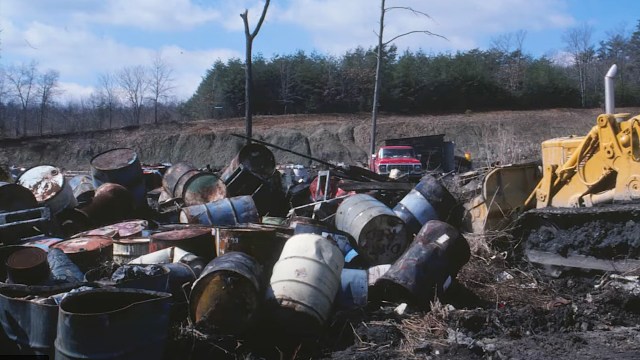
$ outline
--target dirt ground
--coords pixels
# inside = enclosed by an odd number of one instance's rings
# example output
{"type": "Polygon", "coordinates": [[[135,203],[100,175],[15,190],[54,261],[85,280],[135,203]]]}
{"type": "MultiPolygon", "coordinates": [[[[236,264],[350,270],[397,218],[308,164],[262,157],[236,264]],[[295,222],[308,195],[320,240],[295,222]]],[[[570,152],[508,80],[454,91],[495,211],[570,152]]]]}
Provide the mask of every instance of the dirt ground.
{"type": "MultiPolygon", "coordinates": [[[[125,129],[16,140],[0,140],[0,164],[29,167],[46,164],[73,170],[89,170],[90,159],[101,152],[118,147],[133,147],[143,163],[176,162],[187,161],[198,167],[210,165],[214,168],[223,168],[237,153],[245,141],[230,134],[244,134],[244,119],[226,119],[222,120],[204,120],[186,123],[170,123],[125,129]]],[[[383,139],[440,134],[445,134],[445,139],[455,142],[455,155],[462,155],[469,150],[475,167],[483,167],[496,162],[506,164],[540,159],[540,142],[554,137],[585,134],[594,126],[601,111],[597,109],[555,109],[534,111],[507,111],[438,115],[424,115],[406,116],[382,114],[378,120],[377,145],[383,144],[383,139]]],[[[319,159],[350,164],[365,164],[370,145],[371,114],[357,114],[290,115],[284,116],[255,116],[253,129],[254,137],[319,159]]],[[[274,154],[279,163],[310,164],[309,160],[275,149],[274,154]]],[[[624,108],[617,111],[640,115],[640,108],[624,108]]]]}

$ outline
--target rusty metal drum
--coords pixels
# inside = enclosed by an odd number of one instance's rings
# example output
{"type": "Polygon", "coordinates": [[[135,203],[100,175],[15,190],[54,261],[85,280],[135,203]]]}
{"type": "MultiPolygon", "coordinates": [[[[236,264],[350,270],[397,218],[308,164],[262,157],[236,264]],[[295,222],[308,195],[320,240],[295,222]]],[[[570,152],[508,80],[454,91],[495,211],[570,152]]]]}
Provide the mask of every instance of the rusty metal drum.
{"type": "Polygon", "coordinates": [[[200,224],[214,226],[230,226],[243,223],[260,223],[260,218],[254,202],[251,196],[236,196],[238,197],[226,198],[205,204],[189,206],[182,209],[179,216],[181,223],[200,224]]]}
{"type": "Polygon", "coordinates": [[[163,355],[169,331],[171,300],[171,293],[135,289],[117,288],[101,288],[68,294],[60,303],[59,318],[55,343],[55,359],[65,360],[70,359],[160,359],[163,355]]]}
{"type": "Polygon", "coordinates": [[[281,237],[279,237],[275,229],[264,226],[256,225],[244,227],[219,227],[215,228],[215,232],[217,255],[220,256],[231,251],[243,252],[251,256],[259,262],[264,268],[267,276],[271,275],[271,270],[279,257],[286,240],[281,237]]]}
{"type": "Polygon", "coordinates": [[[185,163],[179,163],[169,168],[163,179],[163,188],[172,198],[182,198],[186,206],[202,204],[222,199],[226,196],[226,186],[214,173],[197,170],[195,167],[185,163]]]}
{"type": "Polygon", "coordinates": [[[463,265],[467,263],[470,257],[470,250],[468,242],[455,228],[444,222],[437,220],[431,220],[424,225],[404,254],[376,281],[375,287],[379,288],[384,299],[397,302],[402,301],[426,308],[434,298],[444,293],[463,265]]]}
{"type": "Polygon", "coordinates": [[[96,189],[101,185],[105,183],[113,183],[122,185],[130,191],[133,196],[135,205],[139,208],[147,206],[146,195],[143,172],[137,153],[133,149],[127,148],[116,148],[101,153],[93,157],[90,162],[93,182],[96,189]]]}
{"type": "Polygon", "coordinates": [[[357,194],[347,198],[341,203],[336,212],[335,223],[336,228],[349,234],[354,238],[357,244],[357,252],[367,260],[371,266],[387,263],[391,263],[397,259],[405,249],[408,241],[404,223],[394,212],[381,202],[371,196],[363,194],[357,194]]]}
{"type": "Polygon", "coordinates": [[[70,260],[78,266],[83,273],[93,268],[97,267],[106,262],[112,261],[113,255],[113,241],[111,238],[102,236],[84,236],[56,243],[52,248],[60,249],[68,256],[70,260]]]}
{"type": "Polygon", "coordinates": [[[83,214],[93,225],[100,226],[110,224],[130,218],[133,216],[135,201],[131,192],[121,185],[113,183],[105,183],[97,187],[93,200],[88,204],[77,209],[77,211],[83,214]]]}
{"type": "Polygon", "coordinates": [[[16,183],[30,190],[33,194],[37,202],[50,208],[53,215],[58,214],[65,209],[75,207],[77,203],[72,190],[59,168],[48,165],[40,165],[27,170],[18,178],[16,183]]]}
{"type": "Polygon", "coordinates": [[[300,234],[292,236],[286,243],[279,258],[273,269],[267,301],[274,307],[271,313],[277,323],[282,325],[286,330],[296,333],[315,333],[322,327],[329,318],[333,304],[341,282],[341,274],[344,263],[343,255],[334,242],[315,234],[300,234]]]}
{"type": "Polygon", "coordinates": [[[238,154],[231,161],[220,177],[226,184],[238,169],[241,169],[249,172],[255,175],[262,180],[267,180],[273,175],[276,169],[276,164],[274,155],[266,146],[254,143],[243,146],[238,154]]]}
{"type": "Polygon", "coordinates": [[[191,320],[198,326],[205,325],[212,326],[224,333],[239,334],[247,330],[254,320],[255,315],[261,301],[264,286],[262,268],[257,261],[247,254],[239,252],[228,252],[212,261],[206,266],[201,275],[192,286],[189,303],[191,320]]]}
{"type": "Polygon", "coordinates": [[[215,257],[216,253],[214,237],[211,228],[188,228],[186,229],[167,231],[153,234],[150,238],[149,248],[149,252],[153,252],[167,248],[173,247],[177,247],[205,259],[205,261],[209,261],[215,257]]]}
{"type": "Polygon", "coordinates": [[[426,175],[421,180],[393,209],[397,216],[401,218],[406,224],[408,234],[411,236],[417,234],[424,224],[431,220],[440,220],[454,224],[460,219],[455,219],[455,209],[457,205],[457,201],[449,191],[432,176],[426,175]]]}
{"type": "Polygon", "coordinates": [[[26,247],[26,248],[18,250],[8,256],[5,263],[8,279],[11,283],[30,285],[42,284],[48,280],[50,274],[49,265],[47,261],[47,252],[39,247],[26,247]]]}

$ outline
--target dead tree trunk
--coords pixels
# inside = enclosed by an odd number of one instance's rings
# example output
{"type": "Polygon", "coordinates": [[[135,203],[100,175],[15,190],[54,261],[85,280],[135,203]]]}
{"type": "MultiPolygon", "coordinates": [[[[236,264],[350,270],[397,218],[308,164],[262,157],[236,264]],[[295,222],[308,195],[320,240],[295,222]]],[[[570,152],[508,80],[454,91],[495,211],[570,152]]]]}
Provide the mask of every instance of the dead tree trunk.
{"type": "Polygon", "coordinates": [[[252,33],[250,30],[248,20],[248,10],[241,14],[240,15],[243,20],[244,24],[246,44],[245,63],[245,117],[246,131],[247,143],[251,143],[249,139],[252,137],[252,93],[253,87],[252,64],[252,45],[253,41],[257,35],[265,18],[270,1],[271,0],[266,0],[261,16],[256,27],[252,33]]]}

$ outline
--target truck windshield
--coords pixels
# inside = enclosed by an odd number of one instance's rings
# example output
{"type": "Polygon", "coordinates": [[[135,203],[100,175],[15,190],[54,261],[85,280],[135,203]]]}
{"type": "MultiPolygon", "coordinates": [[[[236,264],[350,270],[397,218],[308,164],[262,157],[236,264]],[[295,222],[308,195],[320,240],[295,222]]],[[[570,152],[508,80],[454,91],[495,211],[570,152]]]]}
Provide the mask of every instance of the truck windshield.
{"type": "Polygon", "coordinates": [[[383,149],[382,152],[382,157],[387,158],[408,157],[415,157],[412,149],[383,149]]]}

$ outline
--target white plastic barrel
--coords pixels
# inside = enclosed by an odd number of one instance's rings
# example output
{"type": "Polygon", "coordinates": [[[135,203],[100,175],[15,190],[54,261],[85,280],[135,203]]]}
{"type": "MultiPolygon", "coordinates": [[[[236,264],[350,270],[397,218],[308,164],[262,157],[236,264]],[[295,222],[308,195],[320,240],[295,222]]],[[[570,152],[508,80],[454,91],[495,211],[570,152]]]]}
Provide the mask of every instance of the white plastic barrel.
{"type": "Polygon", "coordinates": [[[286,242],[279,259],[274,267],[270,282],[271,290],[267,295],[277,301],[281,311],[276,311],[276,317],[280,317],[279,321],[290,324],[293,329],[305,321],[298,321],[299,317],[313,318],[318,326],[324,324],[330,315],[332,306],[341,282],[341,274],[344,264],[343,255],[335,243],[319,235],[313,234],[299,234],[293,236],[286,242]]]}

